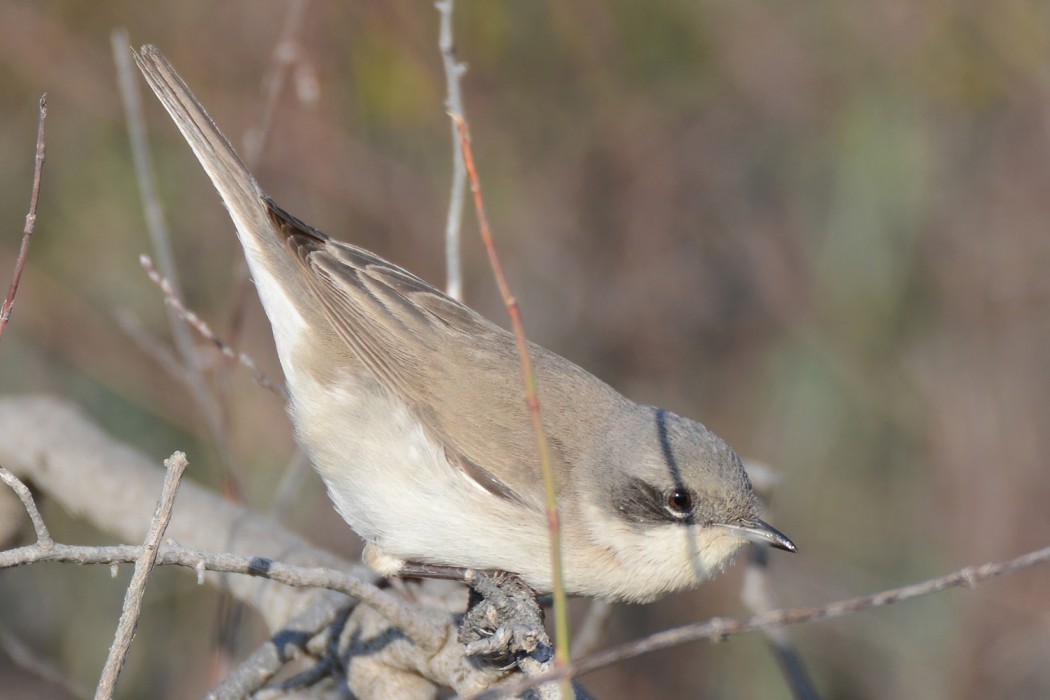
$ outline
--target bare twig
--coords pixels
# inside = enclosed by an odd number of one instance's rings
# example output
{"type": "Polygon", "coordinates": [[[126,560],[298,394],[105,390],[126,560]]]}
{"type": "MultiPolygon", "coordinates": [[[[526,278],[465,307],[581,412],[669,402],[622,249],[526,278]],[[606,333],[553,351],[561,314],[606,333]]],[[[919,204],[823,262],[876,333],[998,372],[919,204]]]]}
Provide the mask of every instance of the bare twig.
{"type": "Polygon", "coordinates": [[[1050,562],[1050,546],[1007,560],[966,567],[940,577],[872,594],[809,608],[780,609],[741,620],[718,618],[657,633],[643,639],[626,643],[558,668],[544,676],[504,684],[468,698],[474,700],[515,695],[542,683],[582,675],[638,656],[690,642],[704,640],[723,640],[730,636],[776,627],[806,623],[849,615],[957,587],[972,587],[987,580],[1045,563],[1050,562]]]}
{"type": "MultiPolygon", "coordinates": [[[[463,297],[463,285],[461,263],[461,228],[466,189],[466,171],[462,149],[459,143],[459,133],[456,121],[453,117],[450,122],[453,151],[453,170],[445,236],[446,248],[446,290],[449,296],[460,301],[463,297]]],[[[439,42],[446,79],[447,95],[445,105],[449,114],[466,118],[461,96],[460,81],[467,69],[465,64],[456,59],[453,33],[453,22],[454,0],[440,0],[434,4],[441,16],[439,42]]]]}
{"type": "Polygon", "coordinates": [[[113,696],[117,679],[123,666],[136,631],[146,585],[155,563],[160,542],[169,522],[181,479],[188,464],[185,453],[175,451],[165,462],[166,474],[161,494],[141,553],[135,562],[135,568],[126,595],[114,639],[108,654],[95,695],[96,700],[107,700],[113,696]]]}
{"type": "MultiPolygon", "coordinates": [[[[141,486],[137,482],[156,469],[142,456],[107,439],[65,404],[50,398],[0,398],[0,421],[10,437],[0,443],[0,460],[25,473],[46,463],[47,468],[32,472],[39,485],[66,508],[111,531],[127,532],[128,519],[137,520],[136,502],[143,500],[141,486]],[[101,518],[87,513],[101,501],[116,508],[119,514],[101,518]],[[71,500],[73,495],[91,492],[88,502],[71,500]],[[73,475],[86,477],[93,486],[87,490],[73,475]]],[[[720,638],[751,631],[842,616],[955,587],[971,586],[997,576],[1009,574],[1050,560],[1050,546],[1007,561],[965,568],[940,578],[814,608],[779,610],[741,620],[717,619],[660,633],[583,659],[552,674],[492,689],[500,694],[517,693],[530,686],[588,672],[637,656],[691,641],[720,638]]],[[[384,593],[331,566],[349,567],[348,563],[333,562],[325,568],[303,568],[259,557],[216,554],[165,544],[158,551],[157,563],[185,566],[200,575],[204,570],[248,574],[227,581],[240,595],[256,603],[275,631],[306,607],[282,605],[271,592],[263,599],[259,591],[232,585],[239,581],[256,581],[263,577],[296,587],[279,589],[301,597],[306,592],[300,587],[320,585],[369,601],[369,605],[383,607],[377,598],[384,593]]],[[[240,509],[186,483],[179,511],[185,521],[177,537],[192,541],[205,541],[222,548],[255,551],[277,548],[288,557],[302,557],[305,543],[297,542],[271,523],[264,528],[240,509]]],[[[49,550],[37,544],[0,553],[0,568],[40,561],[107,564],[135,561],[142,553],[142,547],[73,547],[55,543],[49,550]]],[[[446,639],[454,635],[447,615],[433,622],[432,633],[446,639]]],[[[307,552],[307,559],[325,558],[324,552],[307,552]]],[[[297,599],[316,601],[315,595],[297,599]]]]}
{"type": "Polygon", "coordinates": [[[187,385],[187,389],[192,390],[189,385],[192,381],[189,377],[186,369],[175,356],[168,346],[148,332],[134,315],[126,310],[118,310],[114,315],[114,319],[122,330],[144,353],[150,357],[172,378],[179,382],[187,385]]]}
{"type": "Polygon", "coordinates": [[[89,689],[72,680],[51,660],[44,657],[20,640],[16,635],[0,624],[0,647],[17,666],[38,677],[63,689],[72,696],[76,698],[91,698],[92,694],[89,689]]]}
{"type": "Polygon", "coordinates": [[[284,87],[293,68],[301,59],[301,49],[298,39],[309,0],[290,0],[282,26],[282,31],[273,49],[271,65],[262,81],[264,96],[262,117],[258,125],[247,130],[244,137],[245,155],[245,163],[250,168],[256,166],[271,133],[275,115],[284,87]]]}
{"type": "Polygon", "coordinates": [[[572,657],[577,657],[588,654],[599,645],[605,624],[614,607],[612,603],[604,600],[595,599],[590,602],[586,615],[577,628],[573,636],[572,657]]]}
{"type": "MultiPolygon", "coordinates": [[[[376,621],[363,640],[379,638],[413,639],[415,643],[368,653],[371,662],[435,679],[435,683],[465,693],[488,687],[500,677],[475,666],[457,641],[454,613],[465,603],[462,589],[454,586],[449,601],[439,605],[410,605],[368,584],[378,579],[372,571],[314,547],[269,519],[261,518],[185,479],[166,535],[180,544],[176,548],[169,539],[161,548],[156,562],[177,564],[191,570],[200,582],[220,587],[257,610],[273,634],[320,599],[345,596],[312,586],[323,584],[369,603],[364,608],[389,621],[381,632],[376,621]],[[221,550],[231,555],[209,554],[221,550]]],[[[105,435],[73,405],[50,397],[0,397],[0,426],[4,426],[4,440],[0,440],[0,462],[21,478],[30,479],[59,506],[75,517],[122,538],[143,538],[152,510],[150,503],[160,489],[163,475],[150,458],[105,435]]],[[[49,552],[36,545],[0,553],[0,568],[47,560],[110,565],[137,560],[142,547],[80,548],[58,544],[49,552]]]]}
{"type": "MultiPolygon", "coordinates": [[[[417,609],[369,583],[343,571],[320,567],[302,567],[266,558],[214,553],[183,547],[169,542],[162,545],[155,551],[155,566],[178,566],[198,570],[255,576],[291,586],[321,588],[346,594],[363,602],[379,612],[423,648],[435,649],[443,644],[450,629],[446,625],[439,628],[417,609]]],[[[97,546],[67,545],[56,543],[48,549],[35,545],[0,552],[0,570],[44,562],[71,563],[81,565],[108,565],[136,562],[146,551],[146,547],[129,545],[97,546]]]]}
{"type": "MultiPolygon", "coordinates": [[[[125,112],[131,152],[145,217],[147,229],[158,264],[175,295],[181,294],[168,227],[156,184],[152,159],[146,136],[140,93],[130,58],[130,41],[125,29],[119,28],[111,31],[111,44],[117,71],[118,86],[125,112]]],[[[168,314],[169,325],[177,351],[183,363],[191,373],[199,374],[199,367],[190,334],[173,310],[169,309],[168,314]]],[[[212,405],[211,398],[197,403],[212,405]]],[[[194,393],[208,393],[199,386],[194,393]]]]}
{"type": "Polygon", "coordinates": [[[269,513],[273,516],[280,519],[294,502],[310,469],[310,462],[308,457],[302,449],[297,449],[283,470],[281,478],[274,490],[269,513]]]}
{"type": "MultiPolygon", "coordinates": [[[[370,605],[400,627],[422,646],[435,647],[443,642],[445,631],[436,635],[411,607],[360,578],[335,569],[319,567],[300,567],[257,556],[218,555],[173,545],[164,545],[153,553],[156,563],[186,566],[197,570],[247,574],[299,587],[312,586],[346,593],[370,605]]],[[[109,564],[138,561],[151,547],[159,522],[166,523],[171,514],[169,498],[175,498],[169,483],[173,477],[170,466],[162,488],[162,502],[152,519],[146,546],[84,547],[56,544],[49,536],[30,493],[21,481],[6,469],[0,468],[0,477],[19,493],[38,530],[38,542],[33,545],[0,552],[0,569],[47,561],[67,562],[81,564],[109,564]]],[[[60,419],[54,428],[62,433],[72,451],[92,438],[77,434],[85,430],[62,419],[59,403],[44,407],[50,417],[60,419]]],[[[127,491],[134,492],[129,480],[134,468],[109,461],[107,467],[124,482],[127,491]]],[[[22,445],[14,443],[8,446],[22,459],[34,460],[32,442],[22,445]]],[[[33,417],[36,407],[27,402],[20,414],[27,422],[41,425],[33,417]]],[[[228,528],[237,523],[242,531],[252,527],[245,515],[228,519],[228,528]]],[[[190,483],[183,489],[192,500],[200,500],[203,494],[190,483]]],[[[16,420],[7,420],[4,424],[17,432],[20,427],[16,420]]],[[[4,405],[11,406],[13,400],[0,401],[0,415],[4,415],[4,405]]],[[[39,436],[44,444],[53,444],[54,438],[39,436]]],[[[48,472],[60,472],[59,464],[51,464],[48,472]]],[[[186,510],[200,509],[201,505],[189,502],[186,510]]],[[[120,456],[127,461],[133,456],[124,451],[120,456]]],[[[277,532],[270,535],[271,540],[283,539],[277,532]]],[[[105,448],[96,447],[100,455],[104,459],[105,448]]],[[[218,538],[233,546],[226,536],[218,538]]],[[[99,491],[106,491],[105,485],[99,484],[99,491]]],[[[203,506],[214,512],[218,508],[203,506]]],[[[8,419],[13,418],[13,412],[6,415],[8,419]]]]}
{"type": "Polygon", "coordinates": [[[43,165],[46,159],[45,127],[47,112],[46,93],[40,97],[39,106],[38,130],[36,144],[34,173],[29,210],[26,217],[20,248],[12,278],[6,297],[0,308],[0,338],[10,319],[13,309],[15,298],[26,262],[30,243],[36,222],[43,165]]]}
{"type": "MultiPolygon", "coordinates": [[[[309,0],[289,0],[287,12],[281,25],[282,30],[273,49],[270,68],[262,79],[263,93],[263,104],[262,117],[259,124],[246,130],[244,136],[244,162],[250,170],[256,167],[269,140],[284,87],[293,68],[302,61],[302,52],[298,39],[309,0]]],[[[236,342],[240,331],[250,287],[250,281],[246,259],[240,255],[236,264],[231,296],[225,324],[225,335],[236,342]]]]}
{"type": "MultiPolygon", "coordinates": [[[[42,396],[1,396],[0,421],[5,436],[0,441],[0,463],[21,479],[31,482],[56,505],[82,521],[124,540],[143,541],[164,476],[154,459],[110,437],[70,402],[42,396]]],[[[270,519],[262,517],[186,479],[180,488],[179,502],[166,535],[186,547],[209,551],[224,551],[248,557],[260,555],[299,565],[328,567],[354,573],[360,580],[376,581],[376,574],[365,567],[319,549],[270,519]]],[[[275,630],[307,608],[322,593],[317,590],[279,586],[260,578],[214,574],[201,569],[209,583],[223,588],[258,611],[269,628],[275,630]]]]}
{"type": "MultiPolygon", "coordinates": [[[[341,591],[366,603],[358,609],[371,611],[372,622],[360,642],[381,638],[414,641],[367,651],[368,663],[383,667],[372,671],[381,676],[384,667],[422,676],[461,693],[475,692],[490,685],[506,674],[478,667],[457,641],[455,613],[465,602],[462,588],[453,586],[445,603],[430,604],[416,593],[417,603],[410,605],[371,585],[376,573],[312,547],[280,526],[185,480],[180,489],[179,503],[168,529],[169,540],[159,550],[157,564],[179,565],[191,570],[199,582],[219,586],[256,609],[274,634],[319,599],[341,595],[330,591],[341,591]],[[388,622],[381,629],[377,616],[388,622]],[[231,554],[212,554],[220,549],[231,554]]],[[[18,476],[32,479],[39,489],[76,517],[123,538],[142,538],[149,518],[148,502],[159,489],[162,476],[150,458],[106,436],[72,405],[51,397],[0,397],[0,425],[4,426],[5,439],[0,441],[0,460],[18,476]]],[[[110,565],[137,560],[142,547],[90,548],[55,544],[49,552],[36,545],[0,553],[0,568],[48,561],[110,565]]]]}
{"type": "MultiPolygon", "coordinates": [[[[795,700],[819,700],[819,695],[787,630],[781,627],[770,627],[762,630],[772,653],[790,689],[795,700]]],[[[755,545],[748,545],[748,562],[740,597],[753,614],[768,613],[778,608],[769,589],[767,576],[769,557],[767,548],[755,545]]],[[[744,460],[744,466],[757,496],[766,506],[771,501],[775,488],[781,479],[780,475],[767,464],[752,460],[744,460]]]]}
{"type": "Polygon", "coordinates": [[[203,319],[184,305],[169,280],[159,273],[148,256],[141,255],[140,263],[152,281],[161,289],[166,304],[203,338],[214,346],[225,358],[238,362],[251,371],[257,383],[286,401],[289,397],[286,388],[271,381],[247,354],[235,351],[217,336],[203,319]]]}
{"type": "Polygon", "coordinates": [[[296,653],[302,653],[311,638],[323,630],[355,603],[342,597],[328,597],[319,601],[291,621],[242,661],[206,696],[207,700],[223,700],[227,698],[245,698],[261,688],[284,667],[288,659],[293,658],[296,653]]]}
{"type": "MultiPolygon", "coordinates": [[[[497,254],[487,216],[479,178],[473,156],[468,125],[461,115],[450,114],[456,125],[467,171],[470,181],[481,234],[498,287],[511,319],[521,362],[526,399],[534,431],[546,495],[546,505],[550,542],[550,556],[552,569],[556,649],[556,665],[561,666],[568,664],[571,657],[567,599],[563,581],[560,524],[554,478],[547,439],[543,428],[535,378],[519,306],[508,285],[497,254]]],[[[565,697],[571,697],[571,689],[567,683],[563,685],[565,697]]]]}
{"type": "Polygon", "coordinates": [[[33,524],[37,539],[37,545],[46,550],[52,548],[54,543],[37,507],[29,488],[11,472],[0,466],[0,480],[7,484],[15,493],[21,501],[33,524]]]}
{"type": "MultiPolygon", "coordinates": [[[[169,281],[176,294],[181,293],[169,231],[162,203],[157,188],[151,152],[148,145],[140,93],[131,60],[129,36],[122,27],[111,31],[111,46],[117,72],[118,87],[125,113],[132,157],[149,236],[162,273],[169,281]]],[[[169,319],[176,345],[185,362],[192,355],[192,342],[182,323],[172,315],[169,319]]]]}
{"type": "MultiPolygon", "coordinates": [[[[148,232],[161,274],[167,279],[175,296],[182,296],[168,227],[157,188],[152,158],[147,139],[140,92],[130,57],[130,41],[126,31],[119,27],[111,32],[111,45],[117,72],[117,81],[126,116],[130,147],[148,232]]],[[[173,308],[167,307],[167,319],[178,356],[186,369],[187,381],[192,396],[204,419],[206,427],[217,446],[227,468],[225,477],[230,490],[238,494],[242,491],[232,470],[233,461],[220,402],[208,385],[189,330],[173,308]]]]}
{"type": "MultiPolygon", "coordinates": [[[[765,637],[795,700],[819,700],[820,696],[809,676],[801,657],[786,630],[781,627],[770,627],[762,630],[765,637]]],[[[741,598],[753,614],[765,614],[773,611],[776,607],[769,590],[767,572],[769,558],[767,550],[753,544],[748,546],[749,559],[741,592],[741,598]]]]}

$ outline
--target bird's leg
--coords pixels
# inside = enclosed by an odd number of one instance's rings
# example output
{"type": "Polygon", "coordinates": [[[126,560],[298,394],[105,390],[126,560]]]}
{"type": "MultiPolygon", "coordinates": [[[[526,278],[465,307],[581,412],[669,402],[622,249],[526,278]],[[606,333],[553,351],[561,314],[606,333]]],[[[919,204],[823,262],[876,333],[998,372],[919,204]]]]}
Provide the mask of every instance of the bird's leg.
{"type": "Polygon", "coordinates": [[[405,561],[399,567],[395,575],[406,578],[430,578],[468,582],[467,572],[471,570],[461,567],[455,567],[405,561]]]}

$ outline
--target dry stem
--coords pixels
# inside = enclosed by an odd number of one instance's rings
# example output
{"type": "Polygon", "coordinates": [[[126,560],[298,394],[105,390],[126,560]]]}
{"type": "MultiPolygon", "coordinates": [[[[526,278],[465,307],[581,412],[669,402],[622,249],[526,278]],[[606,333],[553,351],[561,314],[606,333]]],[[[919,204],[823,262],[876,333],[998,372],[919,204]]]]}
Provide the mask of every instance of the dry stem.
{"type": "MultiPolygon", "coordinates": [[[[451,123],[453,170],[445,235],[446,249],[446,291],[450,297],[462,301],[463,295],[463,285],[461,263],[461,230],[463,207],[465,199],[466,175],[463,152],[459,143],[459,133],[456,121],[453,117],[451,123]]],[[[461,76],[466,72],[466,65],[456,59],[453,32],[453,22],[454,0],[440,0],[434,4],[440,14],[439,46],[445,74],[447,95],[445,103],[448,114],[465,116],[460,87],[461,76]]]]}
{"type": "Polygon", "coordinates": [[[0,338],[10,319],[20,281],[27,259],[30,243],[36,222],[43,165],[46,159],[45,127],[47,112],[46,93],[40,97],[39,106],[38,130],[36,144],[34,173],[29,210],[26,217],[20,248],[11,282],[5,299],[0,308],[0,338]]]}
{"type": "Polygon", "coordinates": [[[150,525],[146,540],[140,555],[136,558],[134,572],[127,590],[114,639],[109,651],[95,694],[96,700],[109,700],[113,696],[117,679],[127,657],[137,626],[146,585],[155,563],[160,542],[169,522],[181,479],[188,464],[185,453],[175,452],[165,462],[166,474],[160,499],[150,525]]]}
{"type": "MultiPolygon", "coordinates": [[[[467,122],[459,114],[450,114],[457,126],[465,163],[470,181],[481,234],[498,287],[511,319],[521,362],[526,399],[535,434],[542,476],[546,493],[546,504],[550,541],[550,554],[552,570],[555,625],[556,666],[565,666],[571,659],[567,600],[563,579],[561,551],[560,521],[552,466],[547,439],[542,424],[536,382],[519,306],[508,285],[498,257],[487,216],[479,178],[475,165],[467,122]]],[[[565,683],[565,697],[571,697],[571,688],[565,683]]]]}

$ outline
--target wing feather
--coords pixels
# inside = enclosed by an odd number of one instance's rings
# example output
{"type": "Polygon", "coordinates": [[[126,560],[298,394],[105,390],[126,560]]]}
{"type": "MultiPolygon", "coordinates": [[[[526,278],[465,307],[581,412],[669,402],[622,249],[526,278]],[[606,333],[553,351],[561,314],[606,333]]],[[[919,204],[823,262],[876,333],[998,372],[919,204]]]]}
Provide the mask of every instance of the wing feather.
{"type": "MultiPolygon", "coordinates": [[[[407,271],[361,248],[330,239],[269,202],[271,217],[277,225],[328,322],[356,360],[413,410],[427,429],[450,452],[450,462],[481,487],[493,493],[542,510],[544,506],[535,438],[524,399],[516,342],[511,334],[407,271]]],[[[544,376],[557,371],[552,365],[561,363],[581,373],[573,364],[530,343],[543,401],[544,376]]],[[[558,406],[545,406],[547,427],[555,461],[566,461],[558,422],[548,419],[558,406]]],[[[569,463],[554,468],[562,484],[568,479],[569,463]]]]}

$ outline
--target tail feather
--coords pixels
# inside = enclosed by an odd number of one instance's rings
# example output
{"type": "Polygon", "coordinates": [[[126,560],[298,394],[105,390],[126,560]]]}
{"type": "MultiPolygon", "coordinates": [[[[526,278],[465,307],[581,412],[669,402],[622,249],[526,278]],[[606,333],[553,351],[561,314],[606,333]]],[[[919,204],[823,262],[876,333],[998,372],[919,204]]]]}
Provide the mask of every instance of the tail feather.
{"type": "Polygon", "coordinates": [[[236,225],[238,235],[249,256],[249,263],[264,262],[271,269],[275,263],[279,266],[283,252],[269,220],[263,192],[245,165],[186,84],[159,50],[150,44],[135,53],[135,60],[147,81],[185,138],[212,181],[236,225]],[[262,260],[252,260],[257,255],[262,255],[262,260]]]}
{"type": "Polygon", "coordinates": [[[295,348],[306,334],[305,316],[313,305],[307,289],[270,216],[270,202],[239,157],[189,88],[162,54],[154,46],[146,45],[134,56],[147,81],[173,119],[217,189],[234,222],[262,303],[271,322],[279,356],[289,383],[295,385],[296,371],[293,356],[295,348]]]}

